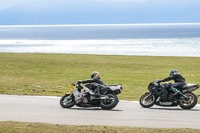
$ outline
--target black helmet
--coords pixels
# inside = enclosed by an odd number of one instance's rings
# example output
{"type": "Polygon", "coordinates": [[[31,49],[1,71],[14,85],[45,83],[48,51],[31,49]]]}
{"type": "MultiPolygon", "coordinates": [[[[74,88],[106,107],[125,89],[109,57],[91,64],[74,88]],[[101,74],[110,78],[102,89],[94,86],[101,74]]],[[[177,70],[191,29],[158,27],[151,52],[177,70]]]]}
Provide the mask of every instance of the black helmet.
{"type": "Polygon", "coordinates": [[[96,77],[100,78],[100,74],[96,71],[92,73],[91,77],[92,79],[96,77]]]}
{"type": "Polygon", "coordinates": [[[169,74],[169,76],[173,76],[179,73],[178,72],[176,69],[172,69],[169,74]]]}

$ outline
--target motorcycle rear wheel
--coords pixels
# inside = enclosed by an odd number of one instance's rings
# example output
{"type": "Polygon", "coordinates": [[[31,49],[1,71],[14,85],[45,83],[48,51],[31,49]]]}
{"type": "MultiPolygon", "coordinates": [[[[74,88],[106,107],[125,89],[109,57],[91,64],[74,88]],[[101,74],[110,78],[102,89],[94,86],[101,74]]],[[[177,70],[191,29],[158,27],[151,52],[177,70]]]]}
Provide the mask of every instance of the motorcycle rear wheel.
{"type": "Polygon", "coordinates": [[[60,105],[64,108],[70,108],[74,106],[75,104],[75,99],[73,95],[67,94],[63,96],[60,100],[60,105]]]}
{"type": "Polygon", "coordinates": [[[154,95],[150,95],[147,93],[146,93],[140,97],[140,105],[145,108],[149,108],[153,106],[156,102],[156,99],[154,95]],[[150,96],[151,96],[151,97],[150,98],[150,96]]]}
{"type": "Polygon", "coordinates": [[[183,100],[179,102],[179,106],[183,109],[190,109],[194,107],[197,103],[198,99],[196,94],[195,96],[195,94],[190,92],[186,92],[184,95],[188,97],[189,97],[191,98],[187,101],[183,100]]]}
{"type": "Polygon", "coordinates": [[[107,97],[108,95],[109,99],[104,99],[100,101],[100,107],[105,110],[111,110],[112,109],[117,105],[119,101],[118,97],[114,94],[106,94],[107,97]]]}

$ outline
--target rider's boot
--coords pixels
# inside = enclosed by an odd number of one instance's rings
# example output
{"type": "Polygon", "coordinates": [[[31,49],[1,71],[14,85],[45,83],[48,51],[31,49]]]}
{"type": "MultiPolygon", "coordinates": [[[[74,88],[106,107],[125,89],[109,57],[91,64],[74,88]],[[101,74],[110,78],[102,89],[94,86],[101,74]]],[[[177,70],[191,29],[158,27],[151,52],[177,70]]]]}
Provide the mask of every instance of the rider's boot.
{"type": "Polygon", "coordinates": [[[95,90],[95,92],[92,96],[96,97],[100,97],[101,96],[100,91],[98,86],[95,90]]]}
{"type": "Polygon", "coordinates": [[[97,88],[97,90],[95,94],[96,97],[100,97],[101,96],[99,88],[97,88]]]}
{"type": "Polygon", "coordinates": [[[186,96],[181,92],[177,89],[176,88],[172,88],[175,93],[172,95],[177,96],[178,96],[179,99],[182,99],[188,101],[190,98],[186,96]]]}
{"type": "Polygon", "coordinates": [[[181,93],[179,90],[173,87],[174,88],[171,88],[174,92],[173,96],[174,95],[175,96],[181,93]]]}
{"type": "Polygon", "coordinates": [[[179,95],[180,99],[182,99],[186,101],[190,100],[190,97],[186,96],[182,93],[180,91],[180,97],[179,95]]]}

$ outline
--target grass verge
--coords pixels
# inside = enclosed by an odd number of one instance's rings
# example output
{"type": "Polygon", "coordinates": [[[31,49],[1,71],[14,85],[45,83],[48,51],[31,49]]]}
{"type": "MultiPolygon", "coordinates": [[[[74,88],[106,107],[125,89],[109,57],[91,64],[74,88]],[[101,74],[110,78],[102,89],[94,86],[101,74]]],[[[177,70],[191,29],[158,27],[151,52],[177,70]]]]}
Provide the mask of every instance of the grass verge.
{"type": "Polygon", "coordinates": [[[145,128],[127,127],[123,127],[105,126],[75,126],[65,125],[61,125],[55,124],[57,125],[52,124],[38,123],[33,123],[17,122],[7,121],[5,122],[0,122],[0,133],[45,133],[77,133],[75,132],[84,133],[108,133],[151,133],[200,133],[200,130],[196,129],[172,129],[154,128],[145,128]]]}
{"type": "MultiPolygon", "coordinates": [[[[12,94],[35,95],[48,95],[61,96],[67,91],[67,87],[73,82],[80,80],[88,79],[93,71],[99,71],[102,79],[107,85],[112,84],[122,84],[124,88],[123,92],[119,96],[120,99],[129,100],[138,100],[143,93],[147,91],[147,87],[150,82],[156,79],[162,79],[168,76],[171,69],[176,68],[186,79],[187,83],[194,83],[198,85],[200,77],[200,58],[196,57],[161,57],[141,56],[137,56],[95,55],[85,55],[63,54],[37,54],[15,53],[0,53],[0,94],[12,94]]],[[[194,92],[200,95],[200,89],[194,92]]]]}

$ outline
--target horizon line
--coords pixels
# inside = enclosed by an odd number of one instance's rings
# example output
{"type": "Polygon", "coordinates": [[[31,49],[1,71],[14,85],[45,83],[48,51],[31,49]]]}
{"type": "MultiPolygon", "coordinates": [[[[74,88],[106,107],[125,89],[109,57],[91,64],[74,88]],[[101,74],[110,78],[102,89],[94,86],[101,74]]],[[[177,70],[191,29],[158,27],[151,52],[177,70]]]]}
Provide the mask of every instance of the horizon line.
{"type": "Polygon", "coordinates": [[[89,26],[87,27],[98,26],[163,26],[161,25],[165,26],[182,25],[200,25],[200,23],[138,23],[134,24],[57,24],[53,25],[55,24],[47,25],[0,25],[0,28],[13,27],[85,27],[89,26]]]}

